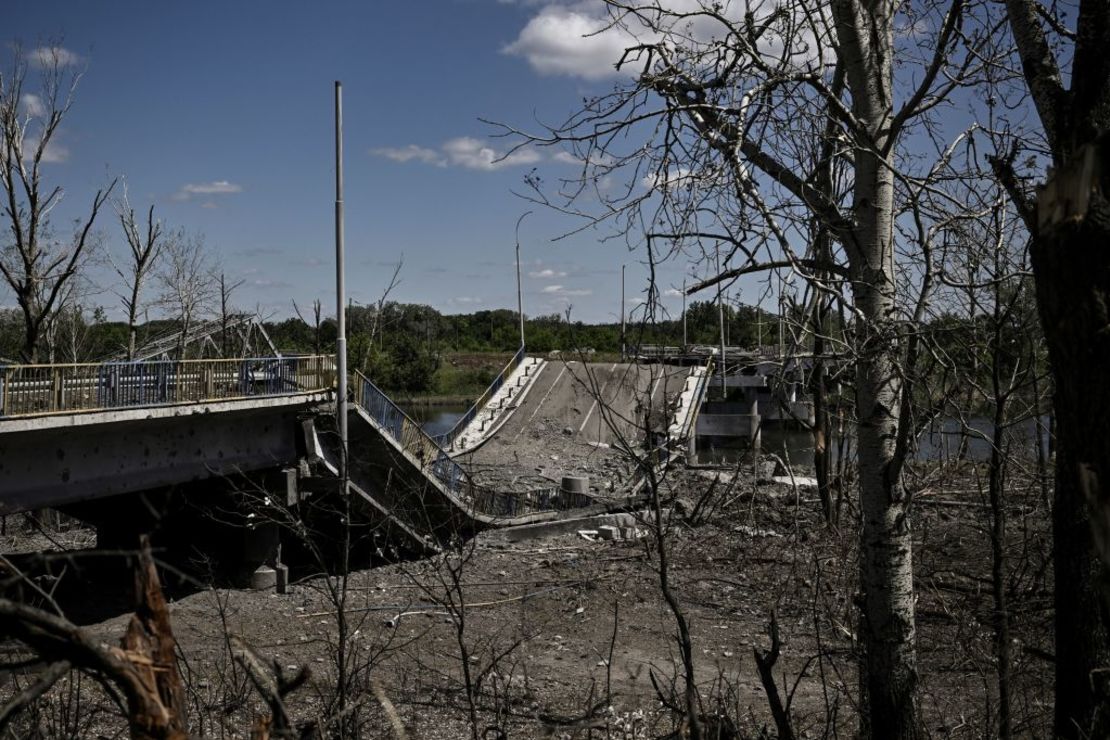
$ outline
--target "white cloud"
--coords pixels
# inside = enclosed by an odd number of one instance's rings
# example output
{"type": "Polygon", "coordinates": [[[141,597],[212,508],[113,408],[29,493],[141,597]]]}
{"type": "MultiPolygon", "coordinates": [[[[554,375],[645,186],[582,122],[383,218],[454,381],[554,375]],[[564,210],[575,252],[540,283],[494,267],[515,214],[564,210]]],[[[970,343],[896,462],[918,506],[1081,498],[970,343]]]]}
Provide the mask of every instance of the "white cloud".
{"type": "Polygon", "coordinates": [[[491,171],[513,166],[535,164],[543,158],[537,150],[526,148],[507,152],[498,150],[485,144],[477,138],[462,136],[445,141],[438,150],[412,144],[402,147],[381,147],[370,150],[371,154],[402,163],[415,161],[440,167],[455,166],[476,170],[491,171]]]}
{"type": "Polygon", "coordinates": [[[474,305],[483,303],[483,299],[481,297],[471,296],[460,296],[449,299],[448,303],[459,305],[474,305]]]}
{"type": "Polygon", "coordinates": [[[693,173],[691,169],[686,167],[677,167],[661,173],[657,171],[650,173],[641,179],[641,183],[645,188],[652,189],[662,189],[679,187],[693,183],[693,173]]]}
{"type": "Polygon", "coordinates": [[[555,284],[546,286],[542,289],[542,293],[561,297],[584,296],[592,295],[593,291],[589,289],[570,289],[566,288],[562,285],[555,284]]]}
{"type": "Polygon", "coordinates": [[[20,107],[25,115],[37,117],[44,115],[46,112],[46,107],[40,96],[28,93],[22,95],[20,99],[20,107]]]}
{"type": "Polygon", "coordinates": [[[541,155],[533,149],[526,148],[504,153],[483,144],[480,140],[470,137],[458,137],[444,143],[443,149],[452,164],[472,169],[489,171],[511,166],[532,164],[540,161],[541,155]]]}
{"type": "Polygon", "coordinates": [[[602,5],[598,3],[580,3],[572,7],[553,4],[545,7],[522,28],[518,38],[502,50],[506,53],[524,58],[537,72],[547,75],[575,76],[591,80],[604,79],[618,74],[615,65],[623,52],[634,41],[631,35],[619,29],[605,29],[609,21],[602,5]]]}
{"type": "MultiPolygon", "coordinates": [[[[610,13],[604,0],[549,0],[527,23],[514,41],[503,48],[502,52],[524,58],[536,72],[545,75],[562,75],[594,80],[639,75],[644,60],[631,54],[620,72],[615,68],[625,51],[637,45],[657,42],[662,34],[650,28],[649,23],[674,34],[671,40],[680,40],[684,47],[706,44],[722,37],[726,28],[715,19],[697,12],[711,6],[723,17],[734,23],[742,23],[747,12],[752,11],[756,25],[767,20],[772,13],[782,13],[782,4],[777,2],[766,3],[743,0],[713,4],[705,0],[660,0],[658,7],[664,12],[654,11],[648,6],[641,15],[616,11],[610,13]]],[[[791,55],[800,66],[810,66],[815,59],[812,34],[802,29],[798,43],[791,51],[791,55]]],[[[759,41],[759,50],[766,55],[777,56],[782,50],[779,34],[770,33],[759,41]]],[[[808,24],[801,14],[813,11],[801,3],[793,20],[779,22],[804,29],[808,24]]]]}
{"type": "Polygon", "coordinates": [[[568,273],[561,271],[556,271],[550,268],[546,268],[538,271],[532,271],[528,273],[529,278],[536,279],[549,279],[566,277],[568,273]]]}
{"type": "Polygon", "coordinates": [[[35,65],[41,68],[50,68],[56,64],[60,67],[74,66],[83,62],[82,57],[74,52],[59,46],[42,46],[31,50],[27,54],[27,58],[35,65]]]}
{"type": "MultiPolygon", "coordinates": [[[[61,163],[67,161],[70,155],[69,148],[57,142],[57,131],[54,136],[47,144],[42,154],[41,159],[41,163],[61,163]]],[[[24,146],[24,160],[28,162],[32,161],[39,146],[39,141],[38,137],[26,139],[24,146]]]]}
{"type": "Polygon", "coordinates": [[[242,191],[242,187],[238,184],[232,183],[226,180],[221,180],[204,183],[183,185],[179,191],[173,195],[173,200],[186,201],[197,195],[220,195],[238,193],[242,191]]]}
{"type": "Polygon", "coordinates": [[[447,165],[447,160],[441,153],[429,148],[422,147],[412,144],[402,147],[382,147],[369,150],[372,154],[384,157],[394,161],[403,163],[413,160],[442,167],[447,165]]]}
{"type": "Polygon", "coordinates": [[[682,297],[682,291],[678,289],[674,288],[670,288],[664,291],[664,296],[669,297],[682,297]]]}

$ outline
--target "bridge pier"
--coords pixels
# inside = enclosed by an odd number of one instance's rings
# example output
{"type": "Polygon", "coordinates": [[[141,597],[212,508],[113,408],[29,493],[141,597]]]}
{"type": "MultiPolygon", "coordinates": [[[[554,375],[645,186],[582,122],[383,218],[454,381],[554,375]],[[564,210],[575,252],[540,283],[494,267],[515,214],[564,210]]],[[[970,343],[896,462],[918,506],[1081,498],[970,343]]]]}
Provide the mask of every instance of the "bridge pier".
{"type": "Polygon", "coordinates": [[[203,583],[220,583],[241,587],[249,584],[251,575],[259,566],[275,564],[281,538],[279,522],[259,515],[257,502],[269,496],[282,501],[286,483],[283,471],[277,470],[187,484],[174,487],[108,497],[66,506],[63,511],[93,526],[97,533],[97,549],[103,552],[131,553],[137,548],[140,535],[149,534],[157,560],[165,562],[203,583]]]}

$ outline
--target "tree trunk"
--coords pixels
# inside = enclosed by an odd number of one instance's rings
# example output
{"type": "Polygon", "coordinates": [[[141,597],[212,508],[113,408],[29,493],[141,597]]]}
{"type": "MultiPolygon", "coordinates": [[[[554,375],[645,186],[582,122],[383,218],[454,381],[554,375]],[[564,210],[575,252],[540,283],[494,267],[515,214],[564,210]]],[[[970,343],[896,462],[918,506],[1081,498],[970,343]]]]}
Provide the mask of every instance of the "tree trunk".
{"type": "MultiPolygon", "coordinates": [[[[1110,614],[1098,588],[1106,569],[1099,566],[1099,556],[1110,566],[1110,437],[1105,428],[1110,415],[1110,387],[1106,374],[1110,359],[1110,260],[1106,255],[1110,236],[1110,201],[1100,194],[1110,193],[1110,146],[1105,135],[1097,145],[1097,159],[1101,165],[1101,182],[1083,184],[1091,194],[1090,207],[1076,218],[1043,223],[1030,248],[1036,278],[1038,303],[1054,375],[1054,410],[1058,440],[1053,516],[1056,619],[1056,694],[1055,733],[1064,738],[1104,736],[1108,728],[1104,717],[1109,710],[1103,673],[1110,664],[1110,614]]],[[[1047,214],[1054,205],[1046,192],[1037,208],[1047,214]]]]}
{"type": "Polygon", "coordinates": [[[853,265],[853,289],[855,305],[859,312],[857,377],[858,449],[862,525],[860,563],[862,613],[860,634],[862,650],[861,679],[861,736],[889,739],[916,737],[915,692],[917,682],[911,533],[907,500],[901,479],[901,465],[895,454],[899,428],[901,384],[898,368],[899,349],[893,319],[896,310],[892,244],[893,182],[892,171],[871,152],[857,152],[855,198],[857,259],[853,265]]]}
{"type": "Polygon", "coordinates": [[[993,420],[992,447],[989,465],[989,489],[991,528],[992,566],[992,592],[995,612],[994,617],[996,656],[996,671],[999,696],[999,740],[1010,740],[1012,733],[1010,687],[1011,675],[1010,637],[1006,582],[1005,534],[1006,517],[1004,495],[1004,473],[1005,459],[1002,451],[1006,421],[1006,397],[999,397],[1000,373],[997,343],[999,339],[996,332],[996,352],[993,371],[995,391],[995,411],[993,420]]]}

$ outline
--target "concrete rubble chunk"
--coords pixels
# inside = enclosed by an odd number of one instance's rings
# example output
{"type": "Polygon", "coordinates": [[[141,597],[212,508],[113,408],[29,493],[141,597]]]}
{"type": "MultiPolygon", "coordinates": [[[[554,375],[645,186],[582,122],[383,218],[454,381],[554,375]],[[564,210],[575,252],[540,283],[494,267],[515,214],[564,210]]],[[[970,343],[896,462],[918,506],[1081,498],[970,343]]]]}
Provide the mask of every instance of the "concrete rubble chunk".
{"type": "Polygon", "coordinates": [[[621,533],[620,528],[612,525],[603,525],[598,527],[598,534],[602,540],[609,540],[609,541],[621,539],[621,533]]]}

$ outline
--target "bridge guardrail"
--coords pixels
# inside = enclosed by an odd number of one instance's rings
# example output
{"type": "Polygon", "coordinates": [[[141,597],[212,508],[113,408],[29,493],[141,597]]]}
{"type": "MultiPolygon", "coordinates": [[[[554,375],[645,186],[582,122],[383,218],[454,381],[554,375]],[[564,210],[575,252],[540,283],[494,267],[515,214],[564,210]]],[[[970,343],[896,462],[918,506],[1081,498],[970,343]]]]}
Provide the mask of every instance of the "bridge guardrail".
{"type": "Polygon", "coordinates": [[[196,403],[329,390],[335,387],[336,371],[334,357],[330,355],[165,361],[116,361],[81,364],[37,364],[0,366],[0,418],[196,403]]]}
{"type": "Polygon", "coordinates": [[[414,420],[409,417],[397,404],[360,372],[356,371],[354,389],[355,402],[371,417],[382,431],[387,434],[419,464],[425,474],[435,478],[444,488],[477,511],[492,516],[509,516],[523,513],[573,508],[582,504],[564,495],[557,487],[519,492],[501,492],[474,482],[468,472],[448,454],[436,437],[431,436],[414,420]]]}
{"type": "Polygon", "coordinates": [[[438,444],[445,449],[449,449],[457,438],[502,386],[512,373],[523,361],[525,357],[525,348],[523,344],[482,395],[478,397],[463,416],[459,419],[451,429],[439,435],[435,439],[438,444]]]}

